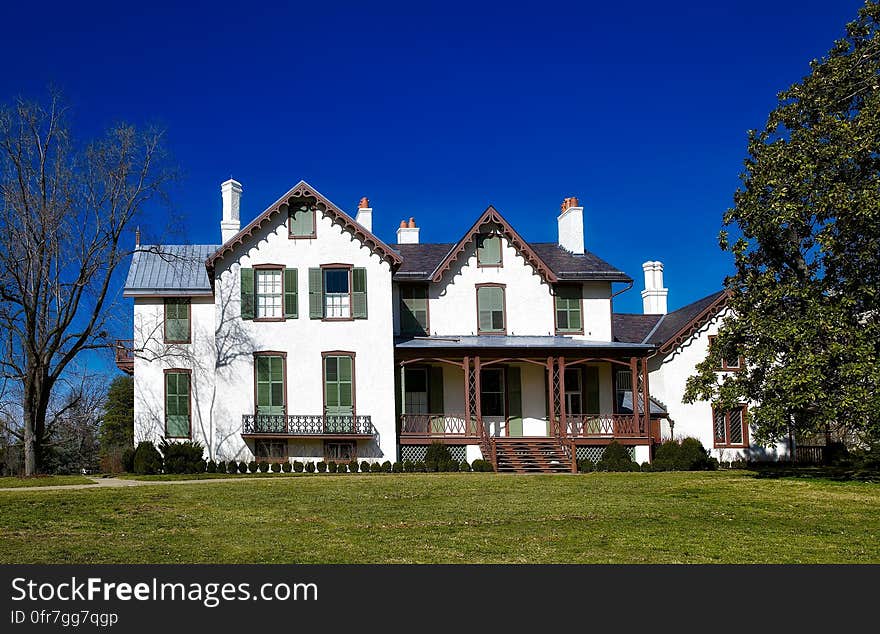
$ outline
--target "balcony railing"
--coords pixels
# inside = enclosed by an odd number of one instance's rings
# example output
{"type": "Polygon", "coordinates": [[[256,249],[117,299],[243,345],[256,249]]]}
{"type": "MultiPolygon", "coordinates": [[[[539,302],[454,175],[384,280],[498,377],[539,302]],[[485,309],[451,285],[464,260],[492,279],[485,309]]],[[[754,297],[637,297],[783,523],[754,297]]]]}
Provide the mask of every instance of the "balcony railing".
{"type": "Polygon", "coordinates": [[[271,434],[297,436],[343,435],[374,436],[375,431],[371,421],[371,416],[366,415],[253,415],[247,414],[242,416],[242,434],[271,434]]]}
{"type": "Polygon", "coordinates": [[[476,421],[468,421],[463,414],[417,414],[408,413],[400,415],[401,425],[400,435],[443,437],[453,436],[470,437],[475,437],[479,435],[476,421]]]}
{"type": "Polygon", "coordinates": [[[134,366],[133,340],[117,340],[114,347],[115,357],[115,363],[120,370],[129,374],[133,374],[134,366]]]}
{"type": "Polygon", "coordinates": [[[604,414],[598,415],[576,415],[566,414],[565,425],[565,434],[570,437],[588,437],[603,438],[626,437],[636,437],[644,435],[633,415],[604,414]]]}

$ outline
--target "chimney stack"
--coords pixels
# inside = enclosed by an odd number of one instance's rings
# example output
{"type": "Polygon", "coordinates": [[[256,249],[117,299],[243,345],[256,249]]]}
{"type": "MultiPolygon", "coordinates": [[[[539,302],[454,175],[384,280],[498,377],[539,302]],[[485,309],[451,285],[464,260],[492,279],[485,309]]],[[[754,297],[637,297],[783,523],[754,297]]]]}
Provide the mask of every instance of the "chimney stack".
{"type": "Polygon", "coordinates": [[[240,229],[240,202],[242,191],[242,184],[233,179],[229,179],[221,184],[222,211],[221,230],[222,242],[225,243],[238,233],[240,229]]]}
{"type": "Polygon", "coordinates": [[[416,225],[414,218],[410,217],[409,221],[402,220],[397,231],[397,244],[419,244],[419,229],[416,225]]]}
{"type": "Polygon", "coordinates": [[[643,264],[645,283],[645,288],[641,294],[643,301],[643,312],[646,314],[667,314],[667,301],[668,289],[664,287],[663,272],[664,267],[661,261],[648,261],[643,264]]]}
{"type": "Polygon", "coordinates": [[[561,212],[558,218],[558,241],[560,246],[571,253],[582,255],[584,254],[584,236],[583,207],[579,205],[578,197],[569,197],[565,198],[561,206],[561,212]]]}
{"type": "Polygon", "coordinates": [[[362,197],[358,205],[358,211],[355,219],[357,223],[364,227],[367,231],[372,232],[372,213],[373,209],[371,207],[367,197],[362,197]]]}

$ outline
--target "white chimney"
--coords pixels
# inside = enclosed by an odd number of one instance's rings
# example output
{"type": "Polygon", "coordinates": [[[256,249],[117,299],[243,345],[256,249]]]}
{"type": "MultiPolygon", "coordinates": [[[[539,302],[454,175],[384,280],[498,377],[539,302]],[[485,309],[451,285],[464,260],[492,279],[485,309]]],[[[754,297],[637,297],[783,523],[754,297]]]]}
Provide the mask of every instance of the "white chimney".
{"type": "Polygon", "coordinates": [[[643,312],[646,314],[667,314],[667,301],[668,289],[663,286],[663,266],[662,262],[656,261],[643,262],[643,267],[645,279],[645,288],[641,294],[643,301],[643,312]]]}
{"type": "Polygon", "coordinates": [[[225,243],[238,233],[240,229],[240,202],[242,191],[242,184],[233,179],[229,179],[221,184],[222,210],[221,230],[222,242],[225,243]]]}
{"type": "Polygon", "coordinates": [[[583,207],[579,205],[577,197],[569,197],[564,200],[561,206],[561,212],[558,218],[558,240],[561,247],[574,254],[584,254],[584,238],[583,207]]]}
{"type": "Polygon", "coordinates": [[[411,217],[408,222],[404,220],[401,221],[400,226],[397,231],[397,244],[419,244],[419,228],[416,226],[414,218],[411,217]]]}
{"type": "Polygon", "coordinates": [[[372,232],[372,209],[369,205],[369,201],[367,197],[362,197],[358,206],[358,211],[355,219],[357,223],[364,227],[367,231],[372,232]]]}

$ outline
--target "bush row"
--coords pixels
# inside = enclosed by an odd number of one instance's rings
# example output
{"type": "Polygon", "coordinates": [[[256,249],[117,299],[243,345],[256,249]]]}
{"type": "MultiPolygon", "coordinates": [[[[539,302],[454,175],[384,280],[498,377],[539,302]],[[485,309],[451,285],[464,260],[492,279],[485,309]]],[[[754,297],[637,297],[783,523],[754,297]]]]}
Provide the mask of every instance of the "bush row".
{"type": "Polygon", "coordinates": [[[655,450],[653,463],[645,462],[640,465],[631,459],[625,447],[614,440],[607,446],[599,462],[584,460],[578,460],[578,470],[582,473],[596,471],[641,471],[645,472],[715,470],[719,467],[717,459],[711,457],[698,439],[692,438],[686,438],[679,440],[670,440],[663,443],[655,450]]]}

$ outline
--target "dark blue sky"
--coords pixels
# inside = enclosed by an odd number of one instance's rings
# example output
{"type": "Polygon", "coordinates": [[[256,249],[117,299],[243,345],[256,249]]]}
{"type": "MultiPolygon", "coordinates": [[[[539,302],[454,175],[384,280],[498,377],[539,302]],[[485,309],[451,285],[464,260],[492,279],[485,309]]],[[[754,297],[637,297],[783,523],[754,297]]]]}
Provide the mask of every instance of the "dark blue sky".
{"type": "MultiPolygon", "coordinates": [[[[214,3],[186,8],[160,2],[91,4],[12,3],[4,7],[0,53],[5,61],[0,98],[43,95],[49,82],[62,88],[73,105],[74,130],[86,139],[118,120],[165,125],[169,146],[186,177],[173,193],[174,212],[183,216],[181,236],[189,243],[219,240],[220,182],[232,175],[244,184],[243,219],[246,223],[302,177],[352,214],[362,194],[373,202],[375,232],[389,243],[401,218],[416,216],[424,242],[455,241],[490,202],[530,241],[554,241],[561,198],[577,194],[585,206],[587,248],[636,277],[636,287],[616,300],[617,311],[640,311],[641,263],[650,258],[664,261],[671,309],[717,290],[732,264],[716,243],[723,211],[731,204],[746,149],[746,130],[762,126],[778,92],[807,73],[809,60],[824,55],[862,4],[861,0],[751,0],[720,2],[631,2],[457,4],[302,3],[214,3]]],[[[166,227],[166,210],[150,218],[154,236],[166,227]]]]}

